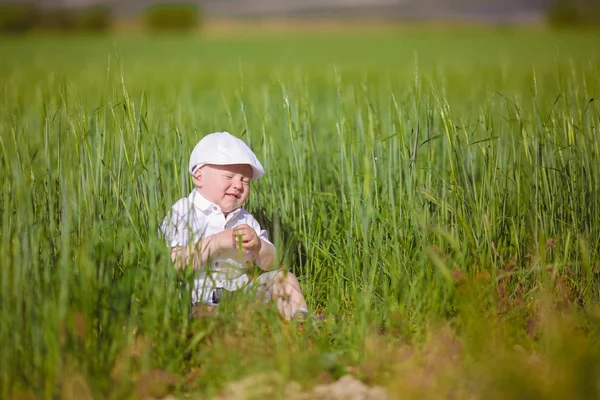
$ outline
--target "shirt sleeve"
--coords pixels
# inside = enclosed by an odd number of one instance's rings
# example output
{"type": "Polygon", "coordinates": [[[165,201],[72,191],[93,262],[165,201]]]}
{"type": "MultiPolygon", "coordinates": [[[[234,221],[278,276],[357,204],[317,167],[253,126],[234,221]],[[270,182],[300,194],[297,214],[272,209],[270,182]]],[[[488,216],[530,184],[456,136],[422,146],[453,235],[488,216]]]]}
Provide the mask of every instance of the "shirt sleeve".
{"type": "Polygon", "coordinates": [[[164,219],[160,227],[160,233],[169,247],[180,247],[188,245],[190,234],[189,219],[188,217],[191,205],[187,198],[183,198],[174,204],[168,215],[164,219]]]}

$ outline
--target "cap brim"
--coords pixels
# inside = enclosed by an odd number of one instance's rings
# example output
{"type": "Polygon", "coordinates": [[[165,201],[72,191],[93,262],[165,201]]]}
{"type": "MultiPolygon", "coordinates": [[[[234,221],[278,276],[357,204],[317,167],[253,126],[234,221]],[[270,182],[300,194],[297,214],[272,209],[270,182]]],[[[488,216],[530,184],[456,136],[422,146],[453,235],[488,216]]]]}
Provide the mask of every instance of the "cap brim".
{"type": "MultiPolygon", "coordinates": [[[[252,168],[253,172],[252,180],[256,180],[264,176],[264,172],[248,163],[238,163],[241,164],[248,165],[252,168]]],[[[209,163],[206,163],[198,164],[192,167],[189,171],[191,175],[193,175],[197,169],[203,166],[208,164],[217,165],[235,165],[237,164],[226,163],[213,162],[209,163]]]]}

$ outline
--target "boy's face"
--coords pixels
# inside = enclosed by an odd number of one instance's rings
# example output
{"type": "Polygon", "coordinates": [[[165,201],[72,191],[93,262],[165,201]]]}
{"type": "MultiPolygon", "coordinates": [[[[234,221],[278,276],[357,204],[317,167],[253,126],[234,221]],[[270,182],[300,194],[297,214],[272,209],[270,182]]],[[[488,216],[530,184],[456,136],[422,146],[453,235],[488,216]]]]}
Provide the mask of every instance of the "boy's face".
{"type": "Polygon", "coordinates": [[[200,193],[208,200],[219,206],[223,213],[227,214],[242,206],[249,194],[251,180],[253,171],[250,165],[244,164],[220,165],[211,165],[207,164],[197,169],[194,174],[194,183],[200,193]]]}

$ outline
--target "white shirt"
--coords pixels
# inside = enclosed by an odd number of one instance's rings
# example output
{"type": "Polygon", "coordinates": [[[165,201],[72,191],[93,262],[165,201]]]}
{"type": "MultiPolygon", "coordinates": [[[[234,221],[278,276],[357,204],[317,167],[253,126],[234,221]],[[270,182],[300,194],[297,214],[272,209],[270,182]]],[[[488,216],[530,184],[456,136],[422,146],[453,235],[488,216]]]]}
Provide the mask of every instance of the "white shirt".
{"type": "MultiPolygon", "coordinates": [[[[259,238],[270,244],[266,230],[262,230],[259,224],[253,216],[241,207],[230,213],[225,217],[220,208],[202,196],[195,188],[188,197],[180,199],[174,204],[170,213],[162,222],[160,229],[169,247],[184,247],[199,242],[203,238],[215,234],[242,224],[247,224],[255,230],[259,238]]],[[[253,254],[242,255],[236,248],[228,251],[224,251],[209,259],[208,263],[199,271],[198,278],[194,282],[196,293],[201,288],[206,292],[215,288],[223,288],[230,291],[239,289],[248,283],[247,269],[244,264],[253,254]]],[[[194,302],[201,301],[203,295],[192,295],[194,302]]]]}

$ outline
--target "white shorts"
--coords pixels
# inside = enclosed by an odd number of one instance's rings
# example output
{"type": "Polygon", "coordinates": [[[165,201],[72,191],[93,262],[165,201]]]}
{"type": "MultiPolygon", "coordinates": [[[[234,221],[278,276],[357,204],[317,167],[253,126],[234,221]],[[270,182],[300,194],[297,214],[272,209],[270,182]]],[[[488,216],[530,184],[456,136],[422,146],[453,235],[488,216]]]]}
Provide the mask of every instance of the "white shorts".
{"type": "MultiPolygon", "coordinates": [[[[285,271],[281,269],[262,273],[252,280],[248,280],[246,284],[238,288],[246,293],[253,293],[255,297],[265,303],[271,302],[273,295],[273,287],[280,272],[283,274],[285,271]]],[[[203,304],[213,306],[219,305],[218,304],[223,290],[232,290],[227,288],[236,285],[228,285],[216,284],[215,280],[210,278],[195,280],[195,288],[192,294],[192,304],[203,304]]]]}

